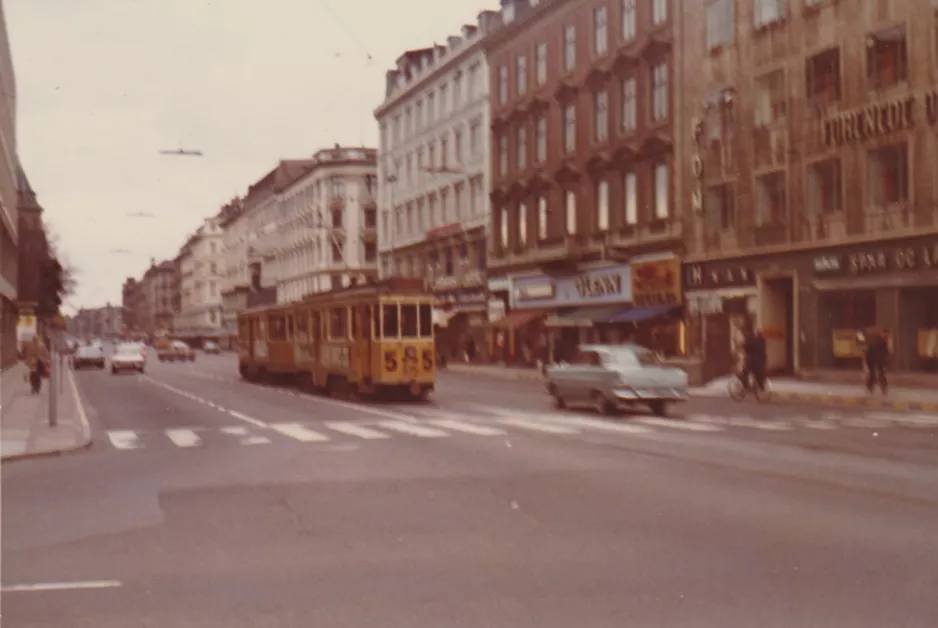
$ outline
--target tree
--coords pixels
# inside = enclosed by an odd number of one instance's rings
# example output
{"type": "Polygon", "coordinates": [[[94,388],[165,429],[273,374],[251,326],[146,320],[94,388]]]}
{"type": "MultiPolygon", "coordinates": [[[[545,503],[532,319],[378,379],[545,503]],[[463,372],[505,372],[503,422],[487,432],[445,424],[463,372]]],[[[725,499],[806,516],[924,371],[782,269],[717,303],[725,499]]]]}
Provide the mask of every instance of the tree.
{"type": "Polygon", "coordinates": [[[58,251],[60,240],[58,236],[51,228],[45,220],[43,226],[47,238],[48,258],[40,265],[40,280],[39,301],[36,312],[41,316],[57,316],[63,300],[74,294],[77,284],[76,277],[77,271],[68,261],[61,258],[58,251]]]}

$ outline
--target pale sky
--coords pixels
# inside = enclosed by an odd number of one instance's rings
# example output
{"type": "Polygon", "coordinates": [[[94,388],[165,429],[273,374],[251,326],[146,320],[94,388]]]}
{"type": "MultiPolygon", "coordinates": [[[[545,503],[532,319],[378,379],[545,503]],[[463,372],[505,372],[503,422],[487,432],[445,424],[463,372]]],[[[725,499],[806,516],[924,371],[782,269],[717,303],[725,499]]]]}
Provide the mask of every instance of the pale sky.
{"type": "Polygon", "coordinates": [[[334,143],[377,146],[377,127],[371,112],[383,98],[384,73],[404,50],[441,43],[466,23],[474,24],[481,9],[498,9],[497,0],[195,0],[3,0],[17,81],[19,155],[52,229],[60,240],[60,252],[78,271],[78,293],[69,300],[67,309],[120,303],[122,282],[126,276],[140,277],[151,259],[172,258],[189,233],[236,194],[242,194],[281,158],[301,158],[334,143]],[[201,149],[205,157],[160,156],[159,149],[201,149]],[[127,216],[136,212],[152,213],[152,218],[127,216]]]}

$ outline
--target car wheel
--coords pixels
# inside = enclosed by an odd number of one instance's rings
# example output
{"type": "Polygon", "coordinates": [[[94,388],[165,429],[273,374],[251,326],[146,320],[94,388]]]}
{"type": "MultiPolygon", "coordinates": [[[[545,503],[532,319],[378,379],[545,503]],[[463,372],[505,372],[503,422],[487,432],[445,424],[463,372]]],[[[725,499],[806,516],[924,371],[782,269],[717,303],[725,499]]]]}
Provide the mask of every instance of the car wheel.
{"type": "Polygon", "coordinates": [[[566,408],[566,404],[564,400],[557,389],[555,385],[549,385],[548,392],[553,400],[553,404],[556,409],[562,409],[566,408]]]}
{"type": "Polygon", "coordinates": [[[649,402],[649,407],[653,414],[659,417],[663,417],[667,415],[667,405],[665,401],[661,400],[654,400],[649,402]]]}
{"type": "Polygon", "coordinates": [[[116,368],[112,368],[111,371],[112,375],[116,375],[117,374],[117,370],[116,368]]]}
{"type": "Polygon", "coordinates": [[[592,394],[592,398],[593,406],[598,414],[604,416],[608,416],[613,413],[614,407],[612,403],[599,391],[594,391],[592,394]]]}

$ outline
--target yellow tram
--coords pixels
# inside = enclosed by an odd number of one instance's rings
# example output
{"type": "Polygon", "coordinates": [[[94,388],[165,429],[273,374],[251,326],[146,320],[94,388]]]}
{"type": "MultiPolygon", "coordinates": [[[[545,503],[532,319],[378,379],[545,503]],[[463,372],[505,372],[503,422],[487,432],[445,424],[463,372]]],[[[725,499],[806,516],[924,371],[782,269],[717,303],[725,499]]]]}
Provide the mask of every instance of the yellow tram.
{"type": "Polygon", "coordinates": [[[239,367],[242,377],[248,380],[293,379],[305,386],[332,394],[354,394],[370,396],[397,390],[419,399],[425,398],[435,387],[436,357],[433,329],[433,296],[425,292],[422,280],[394,278],[388,280],[312,295],[297,303],[256,308],[244,312],[238,316],[239,344],[239,367]]]}

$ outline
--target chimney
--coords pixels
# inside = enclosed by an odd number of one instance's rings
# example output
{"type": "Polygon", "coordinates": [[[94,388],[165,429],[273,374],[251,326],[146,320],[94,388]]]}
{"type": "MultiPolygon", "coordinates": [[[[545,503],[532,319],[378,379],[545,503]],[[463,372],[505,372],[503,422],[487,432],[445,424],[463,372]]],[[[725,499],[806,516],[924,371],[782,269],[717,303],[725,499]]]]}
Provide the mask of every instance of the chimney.
{"type": "Polygon", "coordinates": [[[462,42],[461,38],[457,36],[448,36],[447,39],[447,45],[450,50],[454,50],[459,47],[462,42]]]}

